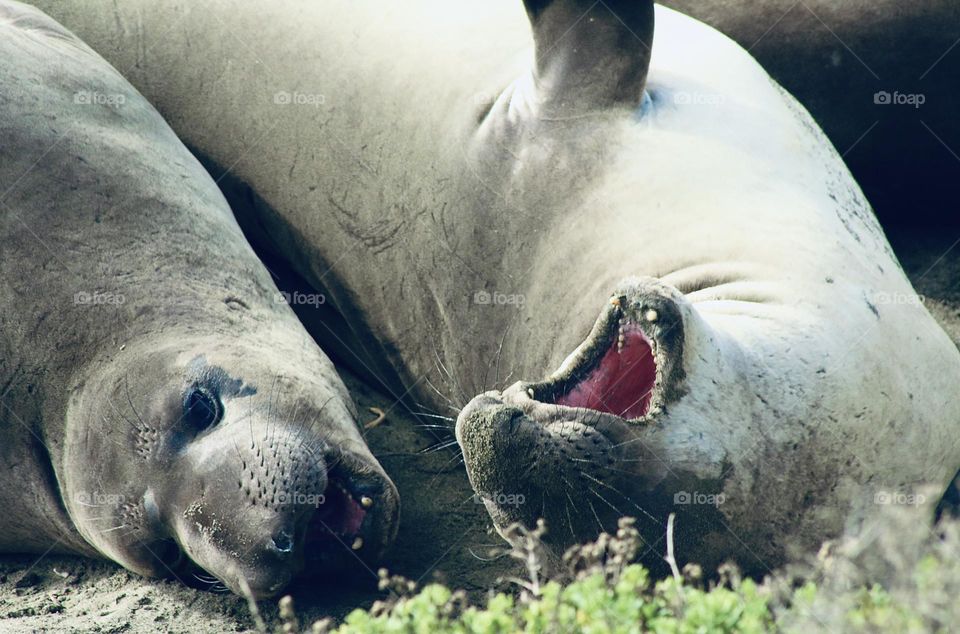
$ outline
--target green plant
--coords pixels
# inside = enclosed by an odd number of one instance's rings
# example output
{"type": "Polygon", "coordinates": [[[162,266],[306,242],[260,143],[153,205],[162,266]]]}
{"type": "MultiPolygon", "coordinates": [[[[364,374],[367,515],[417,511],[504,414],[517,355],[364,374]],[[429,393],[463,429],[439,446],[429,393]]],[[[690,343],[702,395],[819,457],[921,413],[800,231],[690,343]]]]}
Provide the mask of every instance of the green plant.
{"type": "MultiPolygon", "coordinates": [[[[564,555],[562,580],[544,578],[539,557],[544,526],[511,528],[512,553],[527,575],[513,580],[518,592],[492,594],[483,605],[471,605],[466,594],[435,583],[420,588],[403,578],[380,571],[380,588],[390,595],[367,610],[357,609],[338,625],[328,619],[314,624],[307,632],[347,634],[482,634],[580,632],[585,634],[650,632],[668,634],[757,633],[777,631],[796,632],[953,632],[960,614],[960,523],[944,520],[931,531],[929,523],[917,522],[916,511],[893,511],[883,520],[861,532],[859,538],[826,545],[814,561],[790,566],[761,582],[742,578],[733,566],[722,566],[714,583],[704,583],[699,567],[688,565],[681,573],[673,562],[671,548],[666,555],[675,574],[655,581],[644,567],[633,563],[640,541],[632,519],[623,518],[615,535],[603,534],[594,542],[573,548],[564,555]]],[[[288,597],[281,602],[281,632],[296,632],[296,620],[288,597]]]]}

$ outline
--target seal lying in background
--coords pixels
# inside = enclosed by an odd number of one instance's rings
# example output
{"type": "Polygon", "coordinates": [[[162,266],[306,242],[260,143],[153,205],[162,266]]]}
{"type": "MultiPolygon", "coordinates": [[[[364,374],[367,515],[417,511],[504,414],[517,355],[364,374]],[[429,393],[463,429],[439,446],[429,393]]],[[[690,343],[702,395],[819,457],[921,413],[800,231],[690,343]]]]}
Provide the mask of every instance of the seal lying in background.
{"type": "Polygon", "coordinates": [[[89,0],[55,8],[59,16],[125,69],[191,145],[250,185],[262,200],[239,216],[248,232],[270,242],[312,284],[326,289],[350,331],[314,333],[343,343],[354,363],[436,409],[487,389],[496,378],[549,378],[479,395],[458,415],[457,430],[470,478],[499,528],[547,517],[549,543],[558,551],[632,513],[658,553],[668,514],[677,510],[677,556],[707,564],[732,556],[748,567],[774,566],[793,547],[810,548],[874,507],[875,494],[931,483],[943,489],[960,464],[958,386],[960,354],[913,294],[859,188],[811,118],[737,45],[701,23],[659,7],[653,61],[649,55],[654,9],[651,3],[527,2],[535,49],[520,4],[507,0],[450,6],[423,1],[396,6],[331,0],[306,4],[288,0],[257,7],[237,1],[195,11],[182,4],[133,1],[108,9],[104,0],[89,0]],[[690,96],[722,95],[707,105],[690,96]]]}
{"type": "Polygon", "coordinates": [[[337,574],[360,557],[378,558],[396,533],[397,492],[358,434],[353,403],[329,361],[305,332],[244,239],[216,185],[147,102],[116,71],[69,32],[33,8],[2,1],[0,9],[0,331],[0,552],[69,553],[108,558],[141,575],[185,575],[194,570],[180,553],[238,593],[246,586],[258,598],[276,593],[305,565],[313,576],[337,574]]]}
{"type": "Polygon", "coordinates": [[[960,150],[960,128],[956,114],[960,106],[955,80],[960,74],[960,4],[952,0],[923,0],[906,3],[895,0],[761,0],[667,0],[662,3],[713,26],[745,47],[781,85],[806,107],[837,148],[884,223],[914,226],[923,221],[949,224],[956,212],[952,202],[960,196],[955,156],[960,150]]]}

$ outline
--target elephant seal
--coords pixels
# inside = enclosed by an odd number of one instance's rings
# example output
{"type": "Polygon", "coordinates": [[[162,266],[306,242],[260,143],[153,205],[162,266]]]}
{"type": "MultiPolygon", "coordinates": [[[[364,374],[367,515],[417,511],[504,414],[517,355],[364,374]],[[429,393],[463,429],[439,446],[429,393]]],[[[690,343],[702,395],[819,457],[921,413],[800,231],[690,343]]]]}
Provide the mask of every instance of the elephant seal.
{"type": "Polygon", "coordinates": [[[654,9],[647,2],[497,1],[450,6],[424,1],[399,6],[338,1],[218,4],[219,12],[138,0],[110,9],[104,0],[88,0],[56,8],[57,15],[125,69],[189,144],[248,184],[261,198],[237,217],[315,286],[325,288],[348,328],[325,334],[346,344],[355,362],[428,407],[457,409],[456,430],[471,481],[502,532],[513,522],[549,521],[548,544],[557,551],[594,534],[621,513],[639,516],[639,529],[659,553],[669,512],[677,512],[677,557],[708,564],[731,556],[750,568],[773,567],[793,548],[810,548],[876,508],[875,496],[929,482],[943,489],[960,464],[958,385],[960,354],[917,299],[861,192],[831,145],[805,111],[740,47],[713,29],[668,9],[656,8],[657,34],[650,54],[654,9]]]}
{"type": "Polygon", "coordinates": [[[960,151],[960,128],[955,114],[960,107],[955,86],[960,70],[959,32],[960,4],[950,0],[927,0],[905,3],[894,0],[807,0],[798,3],[793,0],[666,0],[661,3],[685,13],[720,30],[746,48],[780,84],[807,108],[840,152],[885,226],[902,229],[923,224],[949,226],[955,213],[951,203],[960,196],[955,162],[960,151]]]}
{"type": "Polygon", "coordinates": [[[248,245],[217,187],[157,113],[108,63],[50,18],[20,3],[5,1],[0,4],[0,251],[0,508],[0,552],[69,553],[109,559],[146,576],[206,574],[238,593],[247,589],[257,598],[277,593],[303,567],[312,575],[338,575],[359,556],[373,561],[395,535],[398,506],[396,490],[366,446],[356,426],[354,406],[334,367],[303,329],[248,245]]]}

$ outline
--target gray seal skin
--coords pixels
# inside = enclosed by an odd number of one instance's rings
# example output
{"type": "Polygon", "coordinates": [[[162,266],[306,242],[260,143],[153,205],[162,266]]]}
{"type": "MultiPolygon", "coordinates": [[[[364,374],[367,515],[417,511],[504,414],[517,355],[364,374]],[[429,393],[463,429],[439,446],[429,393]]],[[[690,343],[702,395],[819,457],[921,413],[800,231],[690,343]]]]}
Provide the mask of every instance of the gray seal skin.
{"type": "Polygon", "coordinates": [[[238,594],[247,586],[256,598],[275,594],[302,568],[312,576],[340,575],[360,557],[374,561],[396,534],[397,491],[364,443],[356,425],[354,405],[329,360],[305,332],[248,245],[216,185],[150,105],[111,66],[69,32],[36,9],[3,1],[0,8],[0,371],[0,552],[76,554],[110,559],[141,575],[216,578],[238,594]]]}
{"type": "Polygon", "coordinates": [[[960,71],[960,4],[952,0],[920,0],[912,2],[893,0],[733,0],[669,0],[662,3],[713,26],[745,47],[783,87],[801,102],[839,150],[885,226],[916,225],[922,222],[950,225],[956,212],[952,203],[960,194],[955,162],[960,144],[960,125],[956,116],[960,103],[956,84],[960,71]]]}
{"type": "Polygon", "coordinates": [[[218,3],[215,8],[132,0],[119,7],[89,0],[50,8],[128,74],[193,148],[246,182],[261,198],[237,218],[332,300],[349,328],[325,336],[356,352],[353,362],[428,407],[464,406],[455,425],[471,480],[498,528],[546,516],[553,550],[594,535],[620,514],[633,514],[658,559],[668,514],[677,511],[677,557],[708,564],[730,556],[757,570],[777,564],[794,548],[809,549],[880,508],[877,496],[929,483],[943,490],[960,463],[959,352],[916,297],[858,186],[811,117],[740,47],[711,28],[667,9],[656,8],[656,37],[651,58],[652,9],[648,3],[528,3],[505,0],[457,4],[340,2],[218,3]]]}

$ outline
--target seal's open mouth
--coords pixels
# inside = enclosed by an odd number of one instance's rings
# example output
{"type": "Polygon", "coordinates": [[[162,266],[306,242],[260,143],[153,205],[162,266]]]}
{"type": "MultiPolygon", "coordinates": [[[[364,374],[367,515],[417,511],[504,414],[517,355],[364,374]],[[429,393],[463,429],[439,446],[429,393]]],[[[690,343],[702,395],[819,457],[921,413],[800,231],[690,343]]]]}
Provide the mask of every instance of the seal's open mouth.
{"type": "Polygon", "coordinates": [[[542,383],[530,385],[528,392],[533,399],[549,404],[592,410],[630,420],[643,419],[650,411],[654,393],[657,387],[658,369],[654,341],[641,326],[621,309],[619,301],[614,301],[598,320],[589,336],[552,376],[542,383]]]}
{"type": "Polygon", "coordinates": [[[363,521],[367,513],[363,506],[364,500],[369,498],[362,496],[356,497],[342,484],[338,481],[331,479],[324,494],[324,500],[315,513],[309,525],[307,538],[309,542],[337,537],[352,545],[353,539],[359,535],[363,521]]]}
{"type": "Polygon", "coordinates": [[[359,552],[364,546],[365,522],[374,503],[375,496],[374,492],[365,492],[363,485],[350,477],[338,466],[332,469],[328,474],[328,484],[321,501],[306,527],[305,540],[308,560],[327,559],[345,554],[347,548],[359,552]]]}
{"type": "Polygon", "coordinates": [[[596,363],[568,392],[557,397],[554,402],[561,405],[591,409],[629,419],[641,418],[648,413],[656,378],[656,367],[651,340],[634,324],[628,324],[620,327],[617,339],[612,342],[596,363]]]}

